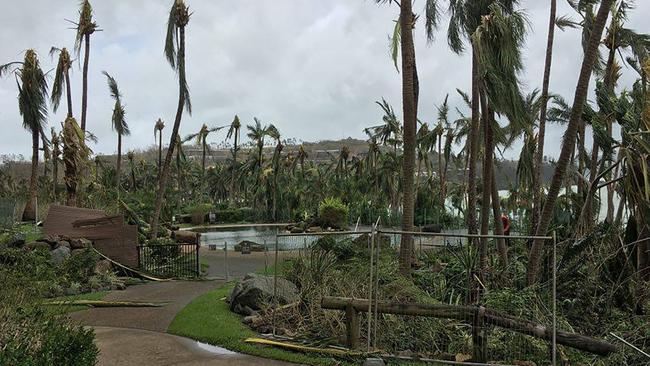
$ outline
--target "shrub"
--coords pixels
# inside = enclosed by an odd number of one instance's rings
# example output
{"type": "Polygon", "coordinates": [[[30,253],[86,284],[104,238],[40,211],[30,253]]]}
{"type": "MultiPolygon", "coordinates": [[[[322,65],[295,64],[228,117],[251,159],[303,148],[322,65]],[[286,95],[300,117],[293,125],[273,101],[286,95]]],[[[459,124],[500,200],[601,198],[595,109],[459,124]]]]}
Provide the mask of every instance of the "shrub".
{"type": "Polygon", "coordinates": [[[325,228],[329,227],[337,229],[341,229],[346,228],[348,223],[349,209],[339,198],[327,198],[320,203],[318,214],[319,212],[318,222],[325,228]]]}
{"type": "Polygon", "coordinates": [[[204,223],[206,215],[210,212],[214,210],[214,205],[207,203],[197,204],[189,207],[185,210],[192,216],[192,223],[196,225],[200,225],[204,223]]]}

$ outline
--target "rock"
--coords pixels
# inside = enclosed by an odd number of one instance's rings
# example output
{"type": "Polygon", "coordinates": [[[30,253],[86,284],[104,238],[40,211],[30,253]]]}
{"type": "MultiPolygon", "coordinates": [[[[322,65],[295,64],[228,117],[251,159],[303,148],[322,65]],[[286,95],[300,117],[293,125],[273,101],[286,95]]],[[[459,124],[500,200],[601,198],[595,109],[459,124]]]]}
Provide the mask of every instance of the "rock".
{"type": "Polygon", "coordinates": [[[71,243],[69,241],[65,240],[61,240],[57,242],[56,242],[54,246],[54,248],[63,247],[61,246],[66,247],[71,249],[71,243]]]}
{"type": "Polygon", "coordinates": [[[73,249],[70,251],[70,255],[72,256],[76,256],[81,254],[85,252],[87,250],[85,249],[73,249]]]}
{"type": "Polygon", "coordinates": [[[265,248],[263,244],[259,244],[251,241],[245,240],[244,240],[234,246],[234,250],[237,251],[241,252],[242,250],[242,246],[249,245],[250,251],[255,252],[264,252],[265,248]]]}
{"type": "Polygon", "coordinates": [[[289,233],[302,233],[305,231],[302,228],[297,226],[293,226],[289,231],[291,232],[289,233]]]}
{"type": "Polygon", "coordinates": [[[112,271],[112,265],[110,261],[103,259],[105,260],[99,260],[96,264],[94,269],[94,273],[98,274],[102,274],[109,273],[112,271]]]}
{"type": "Polygon", "coordinates": [[[432,225],[427,225],[423,226],[421,230],[422,232],[435,233],[441,233],[442,231],[442,225],[438,224],[430,224],[432,225]]]}
{"type": "Polygon", "coordinates": [[[172,238],[178,243],[196,244],[200,244],[200,233],[193,232],[191,231],[180,230],[176,231],[173,231],[171,235],[172,238]]]}
{"type": "Polygon", "coordinates": [[[64,240],[66,240],[65,239],[57,235],[45,235],[47,236],[43,237],[42,241],[49,243],[51,246],[56,247],[58,242],[64,240]]]}
{"type": "MultiPolygon", "coordinates": [[[[369,242],[369,234],[362,234],[353,240],[355,247],[359,249],[367,249],[369,242]]],[[[375,235],[375,239],[380,239],[376,242],[380,244],[379,245],[381,250],[391,248],[390,237],[387,235],[375,235]]]]}
{"type": "MultiPolygon", "coordinates": [[[[248,274],[241,280],[237,284],[231,292],[228,299],[231,311],[239,312],[244,315],[251,315],[250,311],[258,311],[273,302],[274,277],[270,276],[265,276],[254,274],[248,274]]],[[[287,280],[282,278],[277,278],[277,300],[280,305],[284,305],[295,302],[299,300],[298,289],[294,284],[287,280]]]]}
{"type": "MultiPolygon", "coordinates": [[[[50,252],[51,256],[50,262],[54,265],[56,266],[61,265],[71,254],[71,249],[64,246],[62,246],[55,249],[50,252]]],[[[49,243],[48,246],[49,248],[49,243]]]]}
{"type": "Polygon", "coordinates": [[[13,248],[19,248],[25,245],[25,235],[22,233],[14,233],[12,237],[10,238],[8,243],[8,247],[13,248]]]}
{"type": "Polygon", "coordinates": [[[70,245],[71,249],[82,249],[87,248],[92,246],[92,242],[90,240],[82,238],[78,238],[76,239],[71,239],[70,241],[70,245]]]}
{"type": "Polygon", "coordinates": [[[382,359],[378,358],[366,358],[363,363],[362,365],[365,366],[384,366],[386,365],[384,361],[382,359]]]}
{"type": "Polygon", "coordinates": [[[45,250],[49,251],[50,249],[50,244],[40,241],[34,241],[36,242],[32,242],[25,244],[24,248],[31,251],[36,250],[45,250]]]}
{"type": "Polygon", "coordinates": [[[323,231],[323,229],[319,226],[310,226],[312,227],[308,227],[305,232],[308,233],[319,233],[323,231]]]}

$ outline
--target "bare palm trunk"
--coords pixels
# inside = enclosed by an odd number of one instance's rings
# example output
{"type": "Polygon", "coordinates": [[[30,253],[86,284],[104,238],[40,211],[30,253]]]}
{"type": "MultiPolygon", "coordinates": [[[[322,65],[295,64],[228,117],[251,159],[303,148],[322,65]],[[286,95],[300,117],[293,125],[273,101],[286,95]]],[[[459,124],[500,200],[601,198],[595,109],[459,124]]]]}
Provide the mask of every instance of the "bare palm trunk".
{"type": "Polygon", "coordinates": [[[441,209],[444,213],[444,207],[445,197],[443,187],[443,183],[444,177],[443,177],[442,154],[442,146],[441,142],[442,135],[438,135],[438,163],[439,181],[440,185],[439,190],[439,195],[440,199],[441,209]]]}
{"type": "MultiPolygon", "coordinates": [[[[415,71],[415,53],[412,33],[413,23],[413,17],[411,0],[402,0],[400,8],[401,45],[402,61],[402,87],[404,132],[403,157],[403,203],[402,230],[409,232],[413,231],[414,221],[414,174],[417,113],[417,97],[415,71]]],[[[400,271],[402,275],[410,276],[412,251],[412,237],[408,234],[403,234],[400,243],[400,271]]]]}
{"type": "MultiPolygon", "coordinates": [[[[563,139],[561,151],[554,174],[538,225],[536,235],[546,235],[555,206],[556,202],[570,158],[575,147],[576,134],[588,92],[589,84],[600,40],[613,0],[602,0],[592,30],[588,45],[585,51],[580,74],[576,88],[573,105],[568,125],[563,139]]],[[[537,280],[544,240],[536,239],[531,247],[527,272],[527,285],[533,285],[537,280]]]]}
{"type": "MultiPolygon", "coordinates": [[[[492,167],[491,182],[491,188],[492,208],[494,221],[495,235],[504,235],[504,230],[503,223],[501,219],[501,213],[500,200],[496,183],[496,171],[494,163],[492,167]]],[[[507,267],[508,263],[507,245],[505,239],[499,238],[497,241],[497,248],[500,260],[501,267],[503,268],[507,267]]]]}
{"type": "Polygon", "coordinates": [[[469,149],[468,162],[469,166],[468,173],[468,188],[467,192],[468,198],[467,224],[468,228],[468,233],[473,234],[477,234],[476,203],[477,194],[476,181],[476,162],[478,157],[479,137],[479,90],[478,86],[480,81],[478,73],[478,61],[473,51],[472,58],[472,79],[471,124],[470,131],[468,135],[469,143],[469,149]]]}
{"type": "Polygon", "coordinates": [[[64,74],[66,86],[67,111],[67,117],[71,117],[73,116],[72,111],[72,104],[71,87],[69,74],[69,70],[67,69],[66,69],[64,74]]]}
{"type": "MultiPolygon", "coordinates": [[[[491,186],[494,149],[493,143],[492,124],[493,113],[488,105],[484,91],[480,90],[480,99],[482,110],[482,121],[485,141],[483,165],[482,170],[482,179],[483,183],[481,209],[481,235],[488,235],[489,225],[489,215],[491,191],[491,186]]],[[[487,253],[488,239],[484,237],[480,238],[479,257],[479,266],[481,279],[485,278],[485,274],[488,266],[487,259],[487,253]]]]}
{"type": "Polygon", "coordinates": [[[35,128],[32,132],[32,159],[29,190],[29,197],[22,215],[22,221],[32,221],[36,220],[37,190],[37,182],[39,154],[39,130],[35,128]]]}
{"type": "MultiPolygon", "coordinates": [[[[238,131],[235,131],[234,141],[233,162],[232,168],[231,189],[230,196],[231,194],[231,202],[234,202],[236,193],[235,191],[236,183],[236,173],[237,159],[238,131]]],[[[301,162],[301,166],[302,168],[302,164],[301,162]]]]}
{"type": "Polygon", "coordinates": [[[158,156],[158,175],[160,175],[162,166],[162,130],[159,130],[159,137],[158,156]]]}
{"type": "Polygon", "coordinates": [[[87,34],[84,36],[85,40],[84,59],[82,81],[82,100],[81,123],[81,128],[84,132],[86,129],[87,108],[88,92],[88,72],[90,49],[90,36],[91,35],[87,34]]]}
{"type": "Polygon", "coordinates": [[[121,160],[122,153],[121,155],[122,143],[122,135],[118,133],[117,157],[116,170],[116,187],[118,191],[118,195],[119,197],[121,178],[121,160]]]}
{"type": "Polygon", "coordinates": [[[205,176],[205,172],[206,154],[206,148],[205,141],[202,145],[202,164],[201,166],[202,170],[201,172],[203,178],[205,176]]]}
{"type": "Polygon", "coordinates": [[[179,94],[177,110],[171,135],[169,147],[166,154],[162,171],[159,178],[159,183],[151,226],[151,237],[156,238],[158,234],[159,220],[167,182],[170,171],[170,167],[173,154],[174,146],[179,130],[185,103],[185,96],[182,83],[185,78],[185,26],[179,27],[179,41],[180,45],[178,50],[179,94]]]}
{"type": "Polygon", "coordinates": [[[57,200],[57,193],[58,173],[58,154],[53,154],[53,160],[52,158],[53,166],[53,179],[52,194],[54,202],[58,201],[57,200]]]}
{"type": "Polygon", "coordinates": [[[547,111],[549,88],[552,59],[554,36],[556,17],[556,0],[551,0],[550,14],[544,72],[542,88],[540,112],[538,138],[537,148],[535,154],[535,159],[533,179],[533,200],[532,223],[532,230],[535,231],[541,212],[542,190],[542,172],[545,137],[545,128],[547,111]]]}
{"type": "MultiPolygon", "coordinates": [[[[581,213],[580,217],[584,217],[585,220],[579,223],[584,232],[593,227],[593,194],[588,194],[586,198],[586,202],[584,206],[585,214],[581,213]]],[[[596,133],[592,129],[593,140],[590,165],[590,182],[593,182],[596,177],[599,173],[599,165],[598,161],[599,149],[596,139],[596,133]]],[[[612,75],[615,58],[615,50],[611,49],[609,52],[603,81],[605,88],[609,91],[613,90],[613,80],[612,75]]],[[[607,132],[611,135],[611,119],[599,112],[600,116],[608,120],[607,122],[607,132]]],[[[608,220],[610,213],[609,197],[608,198],[608,220]]],[[[613,211],[613,200],[611,209],[613,211]]],[[[603,159],[607,158],[603,154],[603,159]]],[[[599,208],[598,213],[601,212],[599,208]]]]}

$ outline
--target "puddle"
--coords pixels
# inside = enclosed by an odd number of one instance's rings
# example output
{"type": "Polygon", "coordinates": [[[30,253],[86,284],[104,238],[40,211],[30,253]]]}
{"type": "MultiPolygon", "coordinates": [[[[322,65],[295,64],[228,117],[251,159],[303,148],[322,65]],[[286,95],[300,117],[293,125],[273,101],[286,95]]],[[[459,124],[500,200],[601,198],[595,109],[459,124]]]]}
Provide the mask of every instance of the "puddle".
{"type": "Polygon", "coordinates": [[[231,351],[221,347],[215,346],[205,343],[200,342],[196,342],[196,346],[201,349],[208,352],[215,354],[222,355],[237,355],[238,353],[231,351]]]}

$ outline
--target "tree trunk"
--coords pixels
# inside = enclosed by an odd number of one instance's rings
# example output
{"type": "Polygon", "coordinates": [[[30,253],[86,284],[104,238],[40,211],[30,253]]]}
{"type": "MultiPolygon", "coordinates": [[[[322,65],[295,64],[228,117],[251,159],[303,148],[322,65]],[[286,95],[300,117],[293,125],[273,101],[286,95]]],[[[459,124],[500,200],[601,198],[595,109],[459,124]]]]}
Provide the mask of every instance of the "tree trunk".
{"type": "Polygon", "coordinates": [[[71,117],[73,116],[72,111],[72,104],[71,87],[69,75],[69,71],[70,70],[66,69],[64,74],[65,76],[66,89],[67,107],[67,117],[71,117]]]}
{"type": "Polygon", "coordinates": [[[53,154],[53,160],[52,158],[53,166],[53,185],[52,189],[53,201],[57,203],[57,193],[58,173],[58,154],[53,154]]]}
{"type": "MultiPolygon", "coordinates": [[[[492,167],[491,182],[491,190],[492,206],[494,222],[495,234],[498,235],[504,235],[504,230],[503,223],[501,219],[501,213],[500,200],[496,183],[496,171],[494,163],[492,167]]],[[[505,239],[501,238],[497,240],[497,248],[500,260],[501,267],[503,268],[507,267],[508,263],[507,245],[505,239]]]]}
{"type": "MultiPolygon", "coordinates": [[[[573,105],[568,126],[563,138],[561,151],[554,174],[538,225],[536,235],[541,236],[546,235],[552,216],[555,205],[571,155],[575,147],[576,135],[586,99],[597,51],[603,31],[613,0],[602,0],[592,30],[588,45],[583,60],[580,74],[576,88],[573,105]]],[[[527,285],[533,285],[537,280],[544,241],[538,239],[533,242],[530,252],[527,273],[527,285]]]]}
{"type": "Polygon", "coordinates": [[[542,177],[543,159],[545,139],[545,128],[547,111],[549,88],[552,59],[554,36],[556,17],[556,0],[551,0],[550,14],[547,43],[542,90],[539,122],[538,141],[535,156],[533,179],[533,200],[532,223],[532,231],[535,231],[541,212],[542,190],[542,177]]]}
{"type": "Polygon", "coordinates": [[[163,129],[159,130],[159,137],[158,156],[158,175],[162,174],[161,173],[162,161],[162,130],[163,129]]]}
{"type": "MultiPolygon", "coordinates": [[[[587,211],[579,216],[586,218],[585,220],[578,223],[585,232],[593,227],[593,194],[588,194],[585,198],[586,202],[583,207],[587,211]]],[[[615,58],[615,50],[610,50],[608,55],[603,82],[604,86],[608,91],[613,90],[613,81],[612,74],[615,58]]],[[[590,182],[593,182],[596,177],[599,173],[599,169],[598,158],[599,148],[596,141],[595,134],[592,127],[593,140],[590,165],[590,182]]],[[[611,138],[611,119],[603,114],[602,111],[598,114],[603,118],[609,120],[606,122],[608,125],[607,130],[611,138]]],[[[608,219],[610,213],[609,198],[608,196],[608,219]]],[[[600,206],[598,212],[596,219],[600,213],[600,206]]],[[[607,158],[603,155],[603,159],[607,158]]],[[[612,203],[612,211],[613,209],[613,201],[612,203]]]]}
{"type": "Polygon", "coordinates": [[[443,183],[444,177],[443,177],[442,154],[442,146],[441,142],[442,136],[440,133],[438,136],[438,167],[440,187],[439,188],[439,193],[441,208],[442,212],[444,212],[445,204],[444,206],[445,201],[445,197],[443,189],[443,183]]]}
{"type": "MultiPolygon", "coordinates": [[[[494,149],[492,127],[493,112],[489,106],[483,90],[480,90],[480,99],[482,110],[481,118],[484,135],[484,156],[482,168],[482,180],[483,186],[482,190],[481,215],[481,235],[489,235],[489,212],[490,206],[491,186],[494,149]]],[[[480,278],[483,279],[488,267],[487,254],[488,239],[484,237],[480,238],[479,257],[480,278]]]]}
{"type": "Polygon", "coordinates": [[[202,153],[201,176],[204,177],[205,175],[205,171],[206,153],[206,145],[205,141],[203,141],[202,146],[202,153]]]}
{"type": "Polygon", "coordinates": [[[22,221],[32,221],[36,220],[37,214],[37,182],[39,154],[39,140],[40,134],[39,129],[34,129],[32,132],[32,159],[29,190],[29,197],[22,215],[22,221]]]}
{"type": "Polygon", "coordinates": [[[480,80],[478,72],[478,61],[473,51],[472,58],[472,85],[471,116],[471,122],[470,131],[468,135],[469,143],[469,152],[468,161],[469,165],[468,172],[468,189],[467,193],[468,197],[467,225],[469,234],[477,234],[476,205],[477,192],[476,185],[476,162],[478,158],[479,136],[479,117],[480,113],[479,108],[479,84],[480,80]]]}
{"type": "Polygon", "coordinates": [[[121,178],[121,159],[122,139],[122,135],[118,133],[117,157],[116,170],[116,187],[118,191],[118,195],[119,197],[121,178]]]}
{"type": "Polygon", "coordinates": [[[81,128],[85,133],[86,127],[87,110],[88,90],[88,68],[89,64],[90,44],[90,36],[91,35],[87,34],[84,36],[85,40],[84,59],[82,81],[82,100],[81,123],[81,128]]]}
{"type": "MultiPolygon", "coordinates": [[[[403,159],[403,203],[402,230],[409,232],[413,231],[414,221],[414,175],[417,115],[417,106],[415,84],[415,54],[412,31],[414,21],[413,17],[411,0],[402,0],[400,8],[401,45],[402,59],[402,87],[404,132],[403,159]]],[[[400,271],[402,275],[410,276],[412,251],[412,236],[402,234],[400,245],[400,271]]]]}
{"type": "Polygon", "coordinates": [[[159,178],[159,183],[151,226],[151,238],[157,238],[160,215],[162,207],[167,181],[170,171],[170,167],[176,138],[177,138],[180,125],[185,104],[185,96],[182,83],[185,78],[185,28],[183,26],[179,28],[179,43],[178,56],[179,62],[178,66],[179,92],[178,104],[172,132],[171,134],[169,147],[166,154],[162,172],[159,178]]]}
{"type": "MultiPolygon", "coordinates": [[[[239,131],[235,131],[234,141],[233,162],[232,168],[231,189],[230,196],[231,194],[231,202],[234,202],[235,198],[236,177],[237,157],[238,134],[239,131]]],[[[301,166],[302,168],[302,163],[301,166]]]]}

